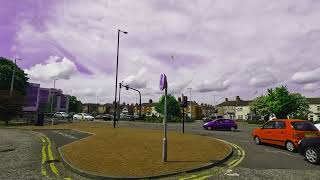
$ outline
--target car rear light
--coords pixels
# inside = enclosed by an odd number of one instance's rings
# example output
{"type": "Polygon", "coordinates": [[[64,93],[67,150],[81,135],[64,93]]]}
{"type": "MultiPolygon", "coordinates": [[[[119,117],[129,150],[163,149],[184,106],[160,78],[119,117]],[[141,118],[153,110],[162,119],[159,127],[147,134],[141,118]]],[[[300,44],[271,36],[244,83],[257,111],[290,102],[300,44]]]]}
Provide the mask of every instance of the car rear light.
{"type": "Polygon", "coordinates": [[[304,137],[304,133],[294,133],[293,136],[294,138],[299,139],[303,139],[304,137]]]}

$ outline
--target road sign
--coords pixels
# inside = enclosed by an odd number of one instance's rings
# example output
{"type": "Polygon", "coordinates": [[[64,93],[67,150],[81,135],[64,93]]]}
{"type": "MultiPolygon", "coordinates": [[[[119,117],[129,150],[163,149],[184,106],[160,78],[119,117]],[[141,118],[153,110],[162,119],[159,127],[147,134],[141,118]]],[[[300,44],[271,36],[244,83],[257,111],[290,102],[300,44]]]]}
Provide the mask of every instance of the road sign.
{"type": "Polygon", "coordinates": [[[167,79],[165,74],[161,74],[160,77],[160,90],[163,90],[167,88],[167,79]]]}

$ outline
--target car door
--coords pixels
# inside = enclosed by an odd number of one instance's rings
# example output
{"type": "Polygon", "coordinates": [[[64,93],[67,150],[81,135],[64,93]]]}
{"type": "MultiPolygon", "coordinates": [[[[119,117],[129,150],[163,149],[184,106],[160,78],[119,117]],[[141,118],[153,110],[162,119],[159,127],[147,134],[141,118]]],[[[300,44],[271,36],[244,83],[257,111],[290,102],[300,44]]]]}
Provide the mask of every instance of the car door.
{"type": "Polygon", "coordinates": [[[283,121],[275,121],[275,126],[273,130],[272,131],[272,136],[273,142],[271,143],[279,145],[284,146],[286,139],[286,123],[283,121]]]}
{"type": "Polygon", "coordinates": [[[261,134],[260,132],[261,139],[263,142],[268,143],[273,143],[272,134],[272,133],[274,129],[275,123],[274,121],[270,121],[266,123],[261,129],[261,134]]]}
{"type": "Polygon", "coordinates": [[[216,119],[214,126],[218,129],[223,129],[224,125],[223,123],[223,119],[218,119],[217,121],[216,119]]]}

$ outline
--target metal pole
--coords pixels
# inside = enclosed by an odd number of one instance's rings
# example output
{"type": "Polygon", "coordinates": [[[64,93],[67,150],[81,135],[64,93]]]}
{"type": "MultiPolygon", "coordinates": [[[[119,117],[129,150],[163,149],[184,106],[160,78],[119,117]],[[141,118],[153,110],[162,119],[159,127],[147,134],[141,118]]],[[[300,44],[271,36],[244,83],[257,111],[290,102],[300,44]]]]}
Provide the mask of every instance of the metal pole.
{"type": "Polygon", "coordinates": [[[190,91],[190,119],[192,119],[192,106],[191,93],[192,88],[188,88],[190,91]]]}
{"type": "Polygon", "coordinates": [[[115,90],[115,98],[114,103],[115,101],[114,114],[113,125],[114,129],[116,125],[116,123],[115,123],[117,119],[116,120],[117,116],[116,118],[117,112],[117,92],[118,76],[118,66],[119,50],[119,37],[120,31],[118,28],[118,32],[117,47],[117,55],[116,70],[116,75],[115,90]]]}
{"type": "Polygon", "coordinates": [[[54,78],[54,90],[55,88],[56,78],[55,80],[54,78]]]}
{"type": "Polygon", "coordinates": [[[16,59],[15,57],[15,61],[13,62],[15,62],[13,70],[12,78],[11,82],[10,95],[11,97],[12,95],[13,87],[15,75],[16,59]]]}
{"type": "Polygon", "coordinates": [[[183,134],[184,132],[184,125],[185,119],[185,115],[184,106],[183,108],[183,116],[182,114],[183,118],[183,134]]]}
{"type": "Polygon", "coordinates": [[[165,89],[165,95],[164,110],[164,131],[163,146],[163,162],[167,162],[167,86],[165,89]]]}
{"type": "Polygon", "coordinates": [[[120,97],[121,95],[121,91],[122,83],[119,83],[119,97],[118,104],[119,104],[117,109],[117,113],[118,119],[119,121],[120,117],[121,105],[120,97]]]}
{"type": "Polygon", "coordinates": [[[139,109],[140,107],[139,114],[139,115],[140,120],[142,116],[142,110],[141,112],[142,107],[141,98],[141,93],[142,92],[138,91],[139,92],[140,102],[139,109]]]}

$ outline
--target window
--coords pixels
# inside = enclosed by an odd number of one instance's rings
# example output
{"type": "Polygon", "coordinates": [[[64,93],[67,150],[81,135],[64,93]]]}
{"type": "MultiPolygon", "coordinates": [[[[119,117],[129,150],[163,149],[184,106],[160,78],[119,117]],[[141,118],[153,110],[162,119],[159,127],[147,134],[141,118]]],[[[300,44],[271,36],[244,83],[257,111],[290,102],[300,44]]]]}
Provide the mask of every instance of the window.
{"type": "Polygon", "coordinates": [[[278,122],[275,122],[275,128],[278,129],[285,129],[286,127],[285,122],[280,121],[276,121],[278,122]]]}
{"type": "Polygon", "coordinates": [[[317,111],[320,112],[320,106],[317,106],[317,111]]]}
{"type": "Polygon", "coordinates": [[[243,119],[243,115],[238,115],[238,119],[243,119]]]}
{"type": "Polygon", "coordinates": [[[294,130],[305,131],[318,131],[318,129],[311,123],[307,121],[295,121],[297,122],[293,122],[291,123],[294,130]]]}
{"type": "Polygon", "coordinates": [[[237,110],[238,111],[242,111],[244,109],[242,107],[238,107],[237,110]]]}
{"type": "Polygon", "coordinates": [[[273,129],[275,125],[275,122],[273,121],[269,121],[271,122],[267,122],[263,127],[265,129],[273,129]]]}

